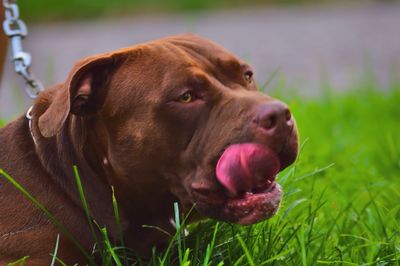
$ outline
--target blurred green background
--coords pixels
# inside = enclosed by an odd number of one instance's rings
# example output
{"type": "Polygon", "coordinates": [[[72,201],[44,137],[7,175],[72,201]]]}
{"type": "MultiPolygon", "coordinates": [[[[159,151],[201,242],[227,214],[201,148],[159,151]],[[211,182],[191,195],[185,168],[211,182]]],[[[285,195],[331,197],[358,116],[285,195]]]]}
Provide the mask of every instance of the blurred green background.
{"type": "Polygon", "coordinates": [[[229,8],[255,7],[260,6],[287,6],[310,5],[326,5],[357,4],[371,2],[393,2],[397,0],[352,0],[348,1],[344,0],[250,0],[246,1],[240,0],[149,0],[116,0],[112,1],[104,0],[73,0],[65,1],[41,0],[27,1],[19,1],[24,17],[29,21],[69,20],[80,19],[89,19],[121,15],[140,13],[180,12],[181,11],[195,11],[229,8]]]}

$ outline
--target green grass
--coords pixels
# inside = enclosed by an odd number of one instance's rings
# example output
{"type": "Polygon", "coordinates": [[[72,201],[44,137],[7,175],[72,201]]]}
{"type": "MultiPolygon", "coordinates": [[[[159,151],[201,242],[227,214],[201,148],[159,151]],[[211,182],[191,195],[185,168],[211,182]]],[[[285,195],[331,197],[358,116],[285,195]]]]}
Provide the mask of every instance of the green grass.
{"type": "MultiPolygon", "coordinates": [[[[260,5],[302,4],[309,3],[319,3],[322,1],[312,0],[268,0],[270,1],[256,0],[243,1],[237,0],[116,0],[112,1],[104,0],[87,0],[83,1],[77,0],[36,0],[34,1],[18,1],[22,12],[21,14],[24,20],[33,21],[65,20],[78,19],[89,19],[115,15],[135,15],[149,13],[188,11],[195,11],[215,9],[245,7],[260,5]]],[[[332,0],[324,0],[321,2],[335,2],[332,0]]]]}
{"type": "MultiPolygon", "coordinates": [[[[308,99],[292,94],[272,92],[273,95],[281,95],[290,106],[298,122],[302,144],[300,156],[296,164],[280,174],[278,179],[285,192],[282,206],[278,214],[271,219],[256,225],[244,227],[209,220],[195,225],[186,226],[183,217],[175,217],[180,228],[189,228],[190,234],[186,238],[182,232],[178,232],[173,238],[168,249],[163,254],[154,254],[150,261],[145,262],[133,257],[134,261],[139,265],[168,265],[175,263],[182,265],[332,265],[400,265],[400,259],[400,97],[400,86],[394,85],[390,91],[382,92],[373,89],[369,83],[360,88],[339,95],[328,91],[318,98],[308,99]]],[[[108,246],[102,251],[107,253],[105,265],[118,264],[126,260],[121,248],[108,246]]],[[[106,231],[102,237],[107,240],[106,231]]]]}

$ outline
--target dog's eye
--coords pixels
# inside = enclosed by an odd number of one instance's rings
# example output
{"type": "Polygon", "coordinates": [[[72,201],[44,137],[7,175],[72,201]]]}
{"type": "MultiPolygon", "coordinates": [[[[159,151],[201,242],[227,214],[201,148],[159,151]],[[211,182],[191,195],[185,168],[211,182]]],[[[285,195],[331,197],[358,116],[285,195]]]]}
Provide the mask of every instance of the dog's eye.
{"type": "Polygon", "coordinates": [[[253,72],[251,70],[247,70],[246,72],[245,70],[244,76],[245,80],[249,83],[252,83],[253,79],[253,72]]]}
{"type": "Polygon", "coordinates": [[[178,100],[181,103],[188,103],[192,102],[194,98],[192,92],[186,92],[180,96],[178,100]]]}

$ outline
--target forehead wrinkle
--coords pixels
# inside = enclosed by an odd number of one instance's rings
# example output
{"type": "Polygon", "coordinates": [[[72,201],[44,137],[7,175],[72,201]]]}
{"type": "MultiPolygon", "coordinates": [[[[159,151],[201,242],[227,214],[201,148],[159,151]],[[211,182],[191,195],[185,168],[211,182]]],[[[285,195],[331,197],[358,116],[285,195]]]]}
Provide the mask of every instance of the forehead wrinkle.
{"type": "Polygon", "coordinates": [[[212,43],[205,42],[206,45],[200,47],[198,43],[193,43],[187,40],[174,41],[174,45],[186,55],[185,58],[189,58],[197,63],[193,64],[201,69],[210,76],[211,75],[218,80],[220,84],[226,84],[223,86],[231,86],[235,83],[241,84],[240,83],[239,77],[243,71],[246,64],[227,51],[212,43]]]}
{"type": "Polygon", "coordinates": [[[196,67],[190,67],[189,69],[190,73],[190,77],[187,79],[187,83],[193,82],[197,83],[201,85],[201,83],[206,84],[205,89],[209,90],[215,87],[218,91],[223,90],[231,90],[235,88],[235,87],[240,85],[234,85],[230,83],[228,84],[224,82],[217,76],[200,68],[196,67]]]}
{"type": "Polygon", "coordinates": [[[204,54],[200,53],[197,51],[188,47],[182,46],[177,46],[178,49],[185,55],[185,59],[186,59],[191,62],[193,62],[192,66],[193,66],[208,72],[212,69],[212,65],[214,65],[204,54]]]}
{"type": "Polygon", "coordinates": [[[196,60],[189,54],[185,50],[178,46],[167,42],[165,42],[161,44],[162,49],[169,51],[167,52],[169,53],[165,53],[174,63],[178,63],[178,61],[180,65],[189,66],[197,66],[198,64],[196,60]]]}
{"type": "Polygon", "coordinates": [[[211,70],[212,66],[215,66],[218,55],[223,54],[227,54],[228,52],[223,50],[219,47],[204,40],[198,40],[202,42],[202,46],[198,43],[191,40],[185,39],[174,39],[170,40],[171,44],[184,53],[188,57],[197,62],[200,62],[201,66],[207,71],[211,70]]]}

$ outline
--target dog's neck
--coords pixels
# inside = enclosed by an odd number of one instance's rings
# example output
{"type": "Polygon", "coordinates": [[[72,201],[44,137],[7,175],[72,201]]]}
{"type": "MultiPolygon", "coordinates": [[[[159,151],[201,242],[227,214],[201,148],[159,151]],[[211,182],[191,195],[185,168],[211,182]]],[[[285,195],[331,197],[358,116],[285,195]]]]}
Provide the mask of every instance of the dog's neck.
{"type": "Polygon", "coordinates": [[[42,137],[37,127],[37,117],[32,117],[32,134],[36,140],[35,149],[40,161],[45,169],[50,175],[55,183],[61,187],[66,193],[73,203],[83,211],[82,202],[80,198],[77,186],[76,177],[74,173],[73,166],[77,166],[85,197],[92,217],[101,227],[106,226],[111,238],[115,237],[117,234],[113,209],[112,204],[112,194],[111,189],[102,177],[97,174],[87,162],[83,153],[83,149],[85,140],[85,133],[79,118],[73,116],[69,116],[65,125],[56,136],[49,138],[42,137]]]}
{"type": "MultiPolygon", "coordinates": [[[[104,132],[99,133],[99,125],[95,123],[96,119],[91,119],[70,115],[61,131],[55,136],[51,138],[42,138],[39,133],[34,131],[38,129],[33,126],[33,133],[37,138],[36,150],[41,162],[57,184],[68,194],[70,199],[78,206],[82,206],[76,183],[76,179],[72,166],[77,165],[86,200],[93,219],[101,226],[106,226],[111,238],[116,240],[118,233],[112,203],[112,193],[111,186],[115,186],[115,192],[122,217],[120,218],[125,235],[142,235],[139,239],[147,238],[148,242],[142,241],[138,244],[135,236],[131,243],[125,242],[140,253],[154,244],[154,240],[164,237],[156,228],[161,228],[173,233],[174,229],[169,221],[173,212],[173,203],[176,199],[170,194],[161,195],[146,188],[137,188],[133,190],[146,195],[154,193],[154,197],[151,201],[141,202],[140,199],[150,197],[141,197],[127,187],[118,183],[106,152],[107,147],[100,138],[104,138],[104,132]],[[150,226],[144,228],[144,224],[150,226]]],[[[146,180],[147,176],[143,176],[142,180],[146,180]]],[[[139,174],[134,177],[141,179],[139,174]]]]}
{"type": "Polygon", "coordinates": [[[164,178],[151,171],[142,170],[137,169],[124,172],[115,169],[113,163],[116,159],[111,158],[108,150],[111,137],[109,136],[112,129],[107,128],[107,123],[102,121],[101,117],[89,117],[83,120],[78,120],[74,121],[76,127],[72,131],[80,135],[85,137],[76,149],[82,150],[82,160],[86,162],[96,174],[97,177],[110,186],[114,186],[116,198],[125,222],[125,235],[130,236],[136,236],[125,239],[125,243],[140,254],[149,255],[145,253],[150,250],[152,246],[160,243],[157,241],[168,241],[169,238],[164,233],[160,232],[160,228],[174,235],[175,229],[170,220],[173,216],[173,202],[178,200],[168,191],[166,183],[163,183],[164,178]],[[159,183],[149,182],[143,182],[146,180],[154,180],[155,178],[159,183]],[[132,181],[127,183],[126,180],[132,181]]]}

